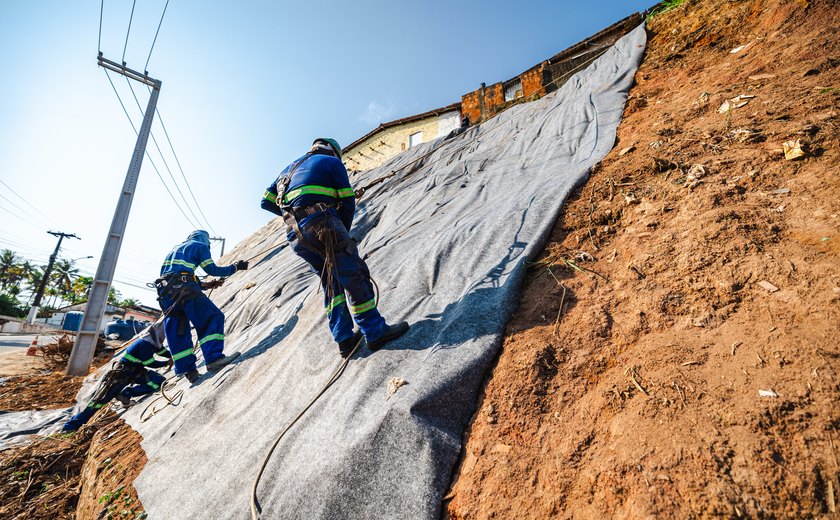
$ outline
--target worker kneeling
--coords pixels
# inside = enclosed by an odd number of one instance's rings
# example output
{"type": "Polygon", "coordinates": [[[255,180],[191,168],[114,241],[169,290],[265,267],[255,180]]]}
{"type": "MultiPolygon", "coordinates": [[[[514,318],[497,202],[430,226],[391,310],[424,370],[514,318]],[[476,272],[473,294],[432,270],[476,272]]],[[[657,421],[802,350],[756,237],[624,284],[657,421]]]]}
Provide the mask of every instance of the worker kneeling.
{"type": "Polygon", "coordinates": [[[308,263],[319,276],[325,296],[325,308],[331,331],[342,357],[347,357],[364,335],[369,349],[374,351],[406,332],[410,326],[405,321],[389,327],[377,309],[377,303],[368,268],[359,255],[356,244],[349,235],[355,209],[355,195],[350,183],[346,169],[341,161],[341,149],[334,139],[320,138],[315,140],[309,152],[285,168],[275,182],[265,191],[261,204],[262,208],[283,217],[288,231],[287,237],[294,252],[308,263]],[[353,332],[353,319],[358,324],[361,334],[353,332]],[[345,291],[350,299],[350,309],[347,305],[345,291]]]}
{"type": "Polygon", "coordinates": [[[202,291],[202,286],[194,272],[199,266],[210,276],[227,277],[238,271],[248,269],[248,262],[240,260],[236,264],[222,267],[216,265],[211,257],[209,235],[206,231],[198,230],[190,234],[186,241],[175,247],[167,256],[161,268],[160,277],[156,282],[159,303],[166,314],[164,321],[165,334],[174,363],[175,374],[185,376],[192,384],[199,378],[193,347],[190,323],[195,329],[208,371],[217,371],[238,357],[241,353],[235,352],[228,356],[224,356],[224,314],[202,291]]]}
{"type": "Polygon", "coordinates": [[[159,368],[167,366],[171,361],[156,360],[155,355],[166,358],[171,358],[169,351],[163,344],[164,332],[162,323],[156,323],[149,328],[143,336],[132,342],[121,359],[105,374],[90,402],[83,410],[72,417],[63,427],[63,431],[75,431],[90,420],[93,415],[115,398],[124,406],[129,406],[131,398],[155,392],[165,380],[163,376],[149,368],[159,368]]]}

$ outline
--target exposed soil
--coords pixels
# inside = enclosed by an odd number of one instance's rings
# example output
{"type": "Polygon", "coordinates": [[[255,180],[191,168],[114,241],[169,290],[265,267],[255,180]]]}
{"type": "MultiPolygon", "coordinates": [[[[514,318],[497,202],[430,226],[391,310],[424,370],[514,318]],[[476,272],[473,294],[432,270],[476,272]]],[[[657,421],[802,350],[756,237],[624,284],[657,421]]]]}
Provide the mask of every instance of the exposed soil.
{"type": "Polygon", "coordinates": [[[48,520],[61,519],[127,518],[132,519],[146,517],[132,483],[147,460],[143,450],[138,448],[141,437],[107,408],[75,434],[37,438],[32,444],[0,452],[0,518],[48,520]]]}
{"type": "MultiPolygon", "coordinates": [[[[144,513],[132,483],[146,462],[145,452],[140,446],[141,436],[106,407],[78,432],[70,435],[62,434],[46,437],[32,436],[32,443],[0,452],[0,518],[19,519],[42,519],[145,518],[144,513]]],[[[28,358],[29,373],[4,377],[0,383],[0,410],[9,411],[36,410],[67,407],[73,404],[84,378],[63,375],[66,360],[60,350],[66,350],[67,342],[57,341],[48,357],[28,358]]],[[[98,367],[110,360],[113,350],[97,352],[93,367],[98,367]]],[[[10,357],[9,362],[14,371],[20,369],[21,361],[10,357]]]]}
{"type": "Polygon", "coordinates": [[[542,259],[531,270],[520,309],[508,327],[502,354],[487,383],[445,508],[450,518],[785,518],[836,517],[840,504],[840,232],[840,192],[837,130],[840,125],[840,46],[837,1],[709,1],[688,3],[649,22],[649,47],[626,108],[617,145],[563,211],[542,259]],[[797,160],[785,160],[782,143],[799,138],[808,155],[797,160]],[[722,114],[717,110],[726,101],[743,94],[748,104],[722,114]]]}

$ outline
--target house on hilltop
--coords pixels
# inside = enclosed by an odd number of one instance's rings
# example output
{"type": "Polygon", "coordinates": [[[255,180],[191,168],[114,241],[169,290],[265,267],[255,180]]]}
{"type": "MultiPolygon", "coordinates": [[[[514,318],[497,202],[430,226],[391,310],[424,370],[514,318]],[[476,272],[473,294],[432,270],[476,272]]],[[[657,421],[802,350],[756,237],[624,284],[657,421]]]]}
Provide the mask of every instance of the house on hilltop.
{"type": "Polygon", "coordinates": [[[377,128],[358,139],[343,149],[344,163],[350,171],[363,171],[377,167],[392,157],[416,145],[444,136],[461,125],[461,103],[456,103],[415,115],[380,124],[377,128]]]}

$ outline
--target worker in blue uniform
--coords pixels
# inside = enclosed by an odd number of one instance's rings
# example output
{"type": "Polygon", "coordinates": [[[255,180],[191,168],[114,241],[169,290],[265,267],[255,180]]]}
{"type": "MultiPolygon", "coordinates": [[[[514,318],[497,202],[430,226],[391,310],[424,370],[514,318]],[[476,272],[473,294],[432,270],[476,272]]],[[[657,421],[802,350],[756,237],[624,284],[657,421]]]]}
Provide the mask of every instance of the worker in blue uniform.
{"type": "Polygon", "coordinates": [[[195,329],[208,371],[218,370],[240,356],[239,351],[227,356],[223,354],[224,344],[224,314],[202,291],[202,285],[195,274],[195,269],[202,268],[209,276],[228,277],[234,273],[248,268],[248,262],[241,260],[232,265],[222,267],[216,265],[211,257],[209,235],[206,231],[196,230],[189,235],[186,241],[175,247],[167,256],[161,267],[160,277],[156,282],[159,303],[166,314],[164,321],[165,334],[174,363],[175,374],[184,376],[193,384],[199,377],[193,347],[190,323],[195,329]]]}
{"type": "Polygon", "coordinates": [[[93,415],[115,398],[124,406],[129,406],[131,398],[145,395],[158,390],[165,380],[162,375],[152,369],[168,366],[171,362],[171,356],[167,348],[163,343],[165,337],[163,324],[159,321],[150,327],[128,347],[122,357],[104,376],[88,405],[80,412],[71,417],[62,428],[64,432],[75,431],[90,420],[93,415]],[[156,360],[156,355],[170,360],[156,360]]]}
{"type": "Polygon", "coordinates": [[[410,326],[405,321],[389,327],[377,308],[377,300],[368,268],[359,255],[356,244],[349,235],[355,209],[355,196],[341,158],[341,148],[333,138],[317,138],[309,152],[286,167],[274,183],[266,189],[261,204],[262,208],[282,217],[287,225],[287,237],[294,252],[309,264],[314,272],[319,274],[325,298],[324,303],[332,335],[338,345],[340,355],[347,358],[363,335],[370,350],[374,351],[406,332],[410,326]],[[353,321],[359,326],[359,332],[353,332],[353,321]]]}

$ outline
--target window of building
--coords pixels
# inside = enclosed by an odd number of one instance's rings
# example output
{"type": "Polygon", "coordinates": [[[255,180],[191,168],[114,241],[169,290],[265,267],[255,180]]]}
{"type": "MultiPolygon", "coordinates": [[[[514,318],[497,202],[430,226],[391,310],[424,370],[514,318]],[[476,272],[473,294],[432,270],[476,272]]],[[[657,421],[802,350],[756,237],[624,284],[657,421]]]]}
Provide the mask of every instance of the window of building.
{"type": "Polygon", "coordinates": [[[409,147],[413,147],[422,143],[423,141],[422,135],[422,131],[411,134],[409,137],[409,147]]]}
{"type": "Polygon", "coordinates": [[[517,81],[509,85],[505,90],[505,102],[513,100],[517,97],[517,92],[522,90],[522,85],[521,80],[517,80],[517,81]]]}

